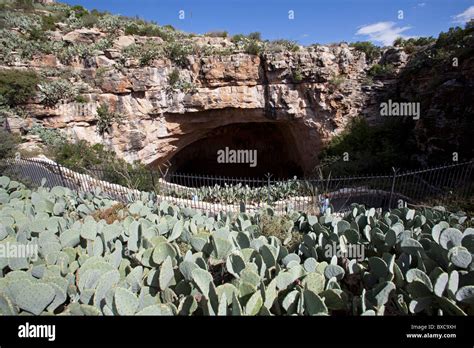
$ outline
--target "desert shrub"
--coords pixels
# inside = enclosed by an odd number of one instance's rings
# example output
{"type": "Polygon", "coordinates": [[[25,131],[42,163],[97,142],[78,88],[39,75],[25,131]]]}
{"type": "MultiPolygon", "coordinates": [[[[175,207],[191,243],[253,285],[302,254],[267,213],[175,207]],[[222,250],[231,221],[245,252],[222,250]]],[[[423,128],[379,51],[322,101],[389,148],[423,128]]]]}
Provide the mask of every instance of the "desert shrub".
{"type": "Polygon", "coordinates": [[[0,159],[8,158],[9,157],[13,157],[16,151],[16,149],[20,141],[19,137],[15,135],[14,135],[2,128],[3,124],[0,124],[0,159]]]}
{"type": "Polygon", "coordinates": [[[264,43],[261,42],[257,33],[253,33],[254,35],[250,34],[247,36],[240,34],[233,36],[231,40],[238,48],[238,49],[243,51],[249,54],[256,55],[260,55],[263,51],[264,47],[264,43]]]}
{"type": "Polygon", "coordinates": [[[105,14],[99,18],[97,25],[97,27],[108,32],[114,33],[121,29],[123,22],[123,20],[118,16],[107,14],[105,14]]]}
{"type": "Polygon", "coordinates": [[[299,50],[300,46],[294,41],[283,39],[277,39],[279,40],[274,40],[267,43],[266,47],[266,51],[267,50],[271,52],[279,52],[286,51],[295,52],[299,50]]]}
{"type": "Polygon", "coordinates": [[[80,140],[74,143],[69,143],[69,142],[53,148],[51,153],[57,162],[69,168],[83,172],[85,168],[91,168],[99,165],[110,159],[115,157],[111,151],[108,151],[102,144],[91,145],[84,140],[80,140]]]}
{"type": "Polygon", "coordinates": [[[38,86],[39,90],[39,94],[40,100],[42,104],[48,107],[53,107],[57,105],[61,101],[69,101],[74,99],[76,92],[72,84],[66,80],[60,79],[43,83],[38,86]]]}
{"type": "Polygon", "coordinates": [[[97,25],[99,20],[99,19],[97,15],[90,13],[88,13],[81,17],[82,25],[84,27],[91,28],[97,25]]]}
{"type": "Polygon", "coordinates": [[[251,40],[260,41],[262,40],[261,35],[261,33],[259,32],[253,32],[249,34],[248,33],[247,38],[251,40]]]}
{"type": "Polygon", "coordinates": [[[187,65],[188,61],[187,57],[192,53],[192,46],[182,42],[170,42],[165,47],[165,53],[168,58],[177,64],[183,67],[187,65]]]}
{"type": "Polygon", "coordinates": [[[148,49],[143,49],[140,57],[139,62],[141,66],[146,66],[150,64],[154,60],[162,56],[163,52],[160,46],[159,48],[158,45],[147,45],[148,49]]]}
{"type": "Polygon", "coordinates": [[[257,41],[261,41],[261,33],[257,32],[253,32],[247,35],[241,34],[237,34],[232,36],[231,41],[234,43],[238,43],[242,41],[249,40],[257,41]]]}
{"type": "Polygon", "coordinates": [[[137,20],[133,22],[126,25],[125,30],[125,35],[134,35],[152,37],[160,37],[165,41],[170,42],[174,41],[175,37],[174,28],[172,29],[158,26],[156,23],[148,23],[142,20],[137,20]]]}
{"type": "Polygon", "coordinates": [[[248,54],[255,55],[259,55],[263,52],[263,48],[261,44],[258,42],[254,40],[250,40],[244,44],[244,52],[248,54]]]}
{"type": "Polygon", "coordinates": [[[338,88],[345,82],[346,78],[342,75],[336,75],[338,76],[333,76],[329,81],[329,83],[330,87],[334,88],[338,88]]]}
{"type": "Polygon", "coordinates": [[[232,36],[231,41],[234,43],[238,43],[242,41],[246,38],[246,36],[242,34],[236,34],[232,36]]]}
{"type": "Polygon", "coordinates": [[[92,145],[83,139],[76,142],[67,142],[58,146],[53,146],[49,148],[49,155],[58,163],[64,166],[80,173],[86,173],[99,179],[125,186],[145,191],[153,191],[153,187],[150,173],[146,167],[138,162],[132,163],[128,163],[117,157],[116,153],[112,150],[108,149],[102,144],[96,144],[92,145]]]}
{"type": "Polygon", "coordinates": [[[368,75],[375,77],[387,77],[393,75],[395,71],[393,65],[391,64],[375,64],[368,70],[368,75]]]}
{"type": "Polygon", "coordinates": [[[74,99],[74,101],[81,104],[86,103],[87,103],[87,99],[83,96],[81,95],[77,95],[74,99]]]}
{"type": "Polygon", "coordinates": [[[33,0],[14,0],[13,5],[14,8],[23,10],[27,11],[31,11],[34,10],[34,5],[33,0]]]}
{"type": "Polygon", "coordinates": [[[46,16],[42,16],[42,24],[41,29],[44,31],[52,31],[56,30],[57,17],[54,16],[50,14],[51,15],[46,16]]]}
{"type": "Polygon", "coordinates": [[[91,216],[97,221],[104,220],[108,225],[112,224],[116,221],[122,221],[131,215],[126,206],[122,203],[118,203],[108,208],[100,209],[96,210],[91,216]]]}
{"type": "Polygon", "coordinates": [[[349,155],[349,161],[346,162],[341,160],[331,164],[330,169],[333,175],[349,175],[367,172],[375,173],[390,172],[392,166],[403,168],[415,167],[416,161],[411,158],[415,155],[416,143],[413,132],[414,126],[414,121],[406,119],[388,119],[380,125],[369,125],[365,119],[361,118],[355,118],[349,123],[341,134],[333,138],[320,155],[321,159],[333,157],[342,157],[346,151],[349,155]]]}
{"type": "Polygon", "coordinates": [[[180,78],[179,70],[177,69],[175,69],[169,74],[168,78],[168,82],[173,88],[179,82],[180,78]]]}
{"type": "Polygon", "coordinates": [[[36,41],[43,42],[47,40],[48,40],[48,38],[45,32],[42,28],[33,28],[28,31],[28,40],[32,41],[36,41]]]}
{"type": "Polygon", "coordinates": [[[179,69],[175,69],[169,74],[168,78],[168,82],[172,90],[181,90],[185,92],[186,93],[190,92],[194,93],[196,91],[196,87],[192,82],[186,81],[180,78],[179,69]]]}
{"type": "Polygon", "coordinates": [[[31,98],[35,95],[37,86],[40,81],[39,77],[34,71],[26,70],[19,70],[13,69],[11,70],[0,70],[0,95],[2,95],[6,104],[12,107],[26,103],[31,98]]]}
{"type": "Polygon", "coordinates": [[[381,49],[377,46],[367,41],[359,41],[357,42],[349,44],[357,50],[365,53],[366,57],[369,62],[373,61],[379,57],[381,53],[381,49]]]}
{"type": "Polygon", "coordinates": [[[112,126],[115,122],[120,124],[122,120],[122,116],[115,112],[110,111],[106,104],[102,104],[97,108],[96,125],[96,129],[98,134],[102,135],[106,133],[109,133],[112,126]]]}
{"type": "Polygon", "coordinates": [[[298,83],[302,81],[303,79],[303,75],[300,68],[299,67],[295,69],[294,69],[292,73],[292,76],[293,82],[298,83]]]}
{"type": "Polygon", "coordinates": [[[432,37],[424,37],[414,38],[404,39],[400,37],[394,41],[393,45],[398,47],[402,47],[406,53],[410,54],[415,52],[418,49],[422,47],[430,45],[436,42],[436,41],[437,40],[432,37]]]}
{"type": "Polygon", "coordinates": [[[292,252],[297,248],[303,237],[303,234],[294,230],[294,221],[287,215],[274,215],[266,213],[260,214],[259,227],[260,234],[267,238],[271,237],[275,237],[292,252]]]}
{"type": "Polygon", "coordinates": [[[73,14],[76,18],[81,18],[89,14],[89,11],[82,6],[78,5],[74,5],[76,6],[72,6],[69,11],[69,14],[73,14]]]}
{"type": "Polygon", "coordinates": [[[228,36],[228,32],[226,31],[212,31],[207,33],[206,32],[205,36],[212,37],[216,37],[227,38],[228,36]]]}
{"type": "Polygon", "coordinates": [[[1,19],[2,27],[8,29],[17,28],[20,32],[25,33],[34,28],[39,29],[41,28],[41,17],[37,15],[30,14],[28,15],[9,11],[1,15],[1,19]]]}

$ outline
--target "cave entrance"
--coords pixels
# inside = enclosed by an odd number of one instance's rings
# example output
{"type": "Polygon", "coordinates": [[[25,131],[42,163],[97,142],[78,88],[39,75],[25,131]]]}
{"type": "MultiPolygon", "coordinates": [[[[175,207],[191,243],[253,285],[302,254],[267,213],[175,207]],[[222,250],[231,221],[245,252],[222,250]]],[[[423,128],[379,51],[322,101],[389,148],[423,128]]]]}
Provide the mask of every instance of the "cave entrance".
{"type": "Polygon", "coordinates": [[[211,130],[198,140],[188,145],[175,154],[170,160],[171,164],[170,172],[201,175],[237,177],[263,177],[270,172],[274,178],[286,178],[303,175],[299,153],[290,126],[282,123],[261,122],[263,123],[238,123],[219,127],[211,130]]]}

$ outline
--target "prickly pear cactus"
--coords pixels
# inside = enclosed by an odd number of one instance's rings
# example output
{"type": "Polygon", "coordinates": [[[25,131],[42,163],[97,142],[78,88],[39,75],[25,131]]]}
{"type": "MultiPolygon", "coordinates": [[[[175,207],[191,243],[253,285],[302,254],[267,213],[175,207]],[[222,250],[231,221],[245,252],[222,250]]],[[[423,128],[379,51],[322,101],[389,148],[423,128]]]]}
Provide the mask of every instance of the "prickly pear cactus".
{"type": "Polygon", "coordinates": [[[317,216],[294,212],[285,217],[285,226],[277,226],[284,232],[272,234],[266,225],[280,221],[271,208],[255,213],[234,215],[223,213],[213,216],[184,207],[179,207],[163,202],[157,205],[152,196],[124,205],[99,194],[77,194],[64,187],[30,189],[6,177],[0,178],[0,315],[42,314],[81,315],[392,315],[474,315],[474,231],[471,220],[461,214],[451,214],[440,208],[413,210],[402,207],[383,214],[356,204],[344,217],[328,214],[317,216]]]}

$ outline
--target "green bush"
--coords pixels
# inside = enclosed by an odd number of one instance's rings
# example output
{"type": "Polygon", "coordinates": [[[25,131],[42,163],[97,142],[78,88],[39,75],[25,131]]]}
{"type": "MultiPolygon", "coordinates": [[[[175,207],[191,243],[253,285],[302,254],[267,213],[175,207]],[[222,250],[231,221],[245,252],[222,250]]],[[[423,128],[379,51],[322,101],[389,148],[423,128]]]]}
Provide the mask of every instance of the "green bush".
{"type": "Polygon", "coordinates": [[[232,36],[231,41],[234,43],[238,43],[242,41],[248,40],[255,41],[261,41],[261,33],[257,32],[253,32],[247,35],[241,34],[237,34],[232,36]]]}
{"type": "Polygon", "coordinates": [[[122,27],[123,21],[125,20],[121,18],[121,17],[108,14],[103,14],[105,15],[100,16],[97,25],[100,29],[111,33],[115,33],[119,31],[122,27]]]}
{"type": "Polygon", "coordinates": [[[90,13],[89,12],[89,11],[82,6],[78,5],[71,7],[70,11],[70,14],[75,14],[73,15],[77,18],[81,18],[90,13]]]}
{"type": "Polygon", "coordinates": [[[64,166],[80,173],[86,173],[103,180],[113,183],[146,191],[152,191],[153,187],[148,169],[143,165],[137,162],[132,164],[126,162],[118,157],[114,151],[107,149],[103,144],[96,144],[92,145],[84,140],[80,140],[74,143],[67,142],[50,147],[50,156],[58,163],[64,166]]]}
{"type": "Polygon", "coordinates": [[[34,71],[26,70],[19,70],[14,69],[10,70],[0,70],[0,95],[2,95],[6,104],[13,107],[24,104],[36,94],[37,85],[40,81],[38,76],[34,71]]]}
{"type": "Polygon", "coordinates": [[[15,8],[27,11],[31,11],[34,10],[34,5],[33,0],[14,0],[14,4],[13,2],[14,8],[15,8]]]}
{"type": "Polygon", "coordinates": [[[99,21],[99,17],[96,15],[91,13],[87,13],[89,14],[85,14],[81,19],[83,28],[84,27],[91,28],[97,25],[99,21]]]}
{"type": "Polygon", "coordinates": [[[300,68],[297,68],[293,70],[292,74],[293,82],[298,83],[302,81],[303,80],[303,76],[300,68]]]}
{"type": "Polygon", "coordinates": [[[253,40],[249,41],[244,45],[244,52],[248,54],[255,55],[259,55],[263,52],[263,48],[261,44],[257,41],[253,40]]]}
{"type": "Polygon", "coordinates": [[[57,105],[61,101],[68,101],[73,100],[76,95],[76,92],[73,86],[69,81],[60,79],[46,82],[39,85],[39,93],[40,99],[42,104],[48,107],[53,107],[57,105]]]}
{"type": "Polygon", "coordinates": [[[366,57],[369,62],[373,61],[379,57],[381,53],[381,49],[377,46],[367,41],[359,41],[357,42],[349,44],[357,50],[365,53],[366,57]]]}
{"type": "Polygon", "coordinates": [[[195,84],[191,82],[183,80],[180,78],[179,69],[175,69],[169,74],[168,78],[168,82],[171,89],[172,90],[181,90],[185,92],[186,93],[195,93],[197,89],[196,88],[195,84]]]}
{"type": "Polygon", "coordinates": [[[343,158],[346,152],[349,156],[349,161],[338,160],[327,169],[331,171],[333,175],[351,175],[363,173],[379,173],[390,172],[392,166],[403,168],[415,167],[417,162],[413,159],[416,153],[416,141],[414,137],[414,121],[407,119],[388,119],[381,124],[377,125],[369,125],[365,119],[361,118],[355,118],[347,125],[345,130],[339,135],[333,138],[320,155],[320,159],[335,157],[339,158],[343,158]]]}
{"type": "Polygon", "coordinates": [[[16,151],[16,149],[19,143],[19,137],[15,135],[14,135],[2,128],[3,124],[0,124],[0,159],[8,158],[9,157],[13,157],[16,151]]]}
{"type": "Polygon", "coordinates": [[[180,66],[184,67],[187,65],[188,61],[187,57],[192,53],[192,48],[191,46],[181,42],[171,42],[166,45],[165,49],[165,53],[168,58],[180,66]]]}
{"type": "Polygon", "coordinates": [[[271,52],[282,52],[284,51],[295,52],[299,51],[300,47],[295,41],[288,40],[284,39],[277,39],[279,40],[274,40],[266,44],[266,50],[270,51],[271,52]]]}
{"type": "Polygon", "coordinates": [[[393,75],[395,71],[394,66],[391,64],[382,64],[384,65],[379,64],[375,64],[369,69],[368,74],[369,76],[378,77],[388,77],[393,75]]]}
{"type": "Polygon", "coordinates": [[[259,32],[253,32],[249,34],[248,33],[247,38],[251,40],[260,41],[262,40],[261,35],[261,33],[259,32]]]}
{"type": "Polygon", "coordinates": [[[52,31],[56,30],[57,17],[56,19],[56,17],[52,15],[47,15],[49,16],[42,16],[42,25],[41,29],[44,31],[52,31]]]}
{"type": "Polygon", "coordinates": [[[97,108],[96,125],[96,129],[98,134],[102,135],[106,133],[109,133],[111,128],[114,123],[122,123],[122,116],[117,113],[110,111],[106,104],[102,104],[97,108]]]}
{"type": "Polygon", "coordinates": [[[134,35],[152,37],[160,37],[165,41],[170,42],[174,41],[174,30],[169,28],[161,27],[153,23],[148,23],[140,21],[136,22],[129,23],[125,28],[125,35],[134,35]]]}
{"type": "Polygon", "coordinates": [[[170,86],[174,88],[179,82],[180,80],[180,76],[179,71],[178,69],[174,69],[169,75],[168,78],[168,82],[170,86]]]}
{"type": "Polygon", "coordinates": [[[418,49],[422,47],[430,45],[436,42],[436,41],[437,40],[432,37],[426,37],[414,38],[404,39],[400,37],[394,41],[393,45],[395,46],[402,47],[406,53],[411,54],[415,52],[418,49]]]}
{"type": "Polygon", "coordinates": [[[83,104],[83,103],[87,103],[87,99],[85,97],[81,95],[77,95],[74,100],[75,100],[75,102],[83,104]]]}
{"type": "Polygon", "coordinates": [[[227,38],[228,36],[228,32],[226,31],[213,31],[205,34],[203,35],[210,37],[216,37],[227,38]]]}

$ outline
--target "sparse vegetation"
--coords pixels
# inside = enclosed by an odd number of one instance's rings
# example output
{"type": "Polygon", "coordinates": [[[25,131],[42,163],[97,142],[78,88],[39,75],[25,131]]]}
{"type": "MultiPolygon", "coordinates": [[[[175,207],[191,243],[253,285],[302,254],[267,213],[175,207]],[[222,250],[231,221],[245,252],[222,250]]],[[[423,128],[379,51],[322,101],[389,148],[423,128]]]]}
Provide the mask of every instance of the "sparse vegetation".
{"type": "Polygon", "coordinates": [[[302,81],[303,79],[303,75],[300,68],[297,68],[293,70],[292,74],[293,82],[298,83],[302,81]]]}
{"type": "Polygon", "coordinates": [[[329,81],[329,86],[330,84],[331,88],[336,89],[340,87],[346,80],[346,78],[342,75],[336,75],[338,76],[333,76],[329,81]]]}
{"type": "Polygon", "coordinates": [[[3,102],[11,107],[13,107],[24,104],[30,99],[34,97],[40,80],[39,76],[34,71],[28,70],[22,70],[12,69],[10,70],[0,70],[0,94],[3,98],[3,102]]]}
{"type": "Polygon", "coordinates": [[[183,67],[187,66],[188,61],[187,57],[192,53],[192,46],[182,42],[173,42],[168,44],[165,48],[165,53],[167,57],[180,66],[183,67]]]}
{"type": "Polygon", "coordinates": [[[191,82],[181,79],[180,74],[178,69],[174,69],[169,75],[168,78],[168,82],[172,90],[174,89],[183,91],[186,93],[190,92],[193,93],[197,90],[196,89],[195,85],[191,82]]]}
{"type": "MultiPolygon", "coordinates": [[[[3,124],[0,124],[0,159],[2,159],[14,156],[17,147],[20,142],[19,136],[14,135],[4,129],[3,128],[3,124]]],[[[0,120],[1,122],[1,117],[0,120]]]]}
{"type": "Polygon", "coordinates": [[[372,77],[392,77],[395,71],[394,66],[391,64],[375,64],[368,70],[368,75],[372,77]]]}
{"type": "Polygon", "coordinates": [[[352,175],[360,173],[377,173],[390,172],[393,166],[401,168],[410,168],[415,166],[416,162],[415,158],[411,158],[409,154],[415,155],[415,141],[413,133],[414,125],[414,121],[407,119],[390,119],[379,125],[370,125],[362,118],[357,118],[352,120],[343,133],[333,139],[323,151],[320,156],[321,159],[328,158],[334,156],[343,157],[344,153],[348,153],[350,157],[350,161],[344,161],[340,160],[333,163],[327,168],[334,175],[352,175]]]}
{"type": "Polygon", "coordinates": [[[48,107],[54,107],[61,101],[67,102],[72,100],[76,97],[76,92],[73,86],[69,81],[61,79],[49,81],[42,83],[38,85],[39,93],[40,100],[42,104],[48,107]]]}
{"type": "Polygon", "coordinates": [[[97,134],[104,135],[105,133],[109,133],[113,124],[116,123],[121,124],[123,117],[119,114],[115,112],[109,110],[107,104],[103,103],[97,108],[96,125],[97,134]]]}
{"type": "Polygon", "coordinates": [[[67,142],[67,138],[65,134],[58,130],[50,128],[46,128],[40,125],[35,125],[29,130],[29,134],[38,135],[45,144],[49,146],[61,146],[67,142]]]}
{"type": "Polygon", "coordinates": [[[284,51],[295,52],[299,51],[300,47],[295,41],[288,40],[284,39],[279,39],[277,40],[271,41],[266,44],[265,49],[266,51],[273,52],[282,52],[284,51]]]}
{"type": "Polygon", "coordinates": [[[227,38],[228,36],[228,32],[226,31],[212,31],[207,33],[206,32],[205,36],[212,37],[216,37],[227,38]]]}
{"type": "Polygon", "coordinates": [[[357,42],[349,44],[357,50],[365,53],[367,61],[371,62],[375,60],[380,57],[381,53],[381,49],[377,46],[367,41],[359,41],[357,42]]]}

